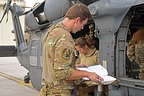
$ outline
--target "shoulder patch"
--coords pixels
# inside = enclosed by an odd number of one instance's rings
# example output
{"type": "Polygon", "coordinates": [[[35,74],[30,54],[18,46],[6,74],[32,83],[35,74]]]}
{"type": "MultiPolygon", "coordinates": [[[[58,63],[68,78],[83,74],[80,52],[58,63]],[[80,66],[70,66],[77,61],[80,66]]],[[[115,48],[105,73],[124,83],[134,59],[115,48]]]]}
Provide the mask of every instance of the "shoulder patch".
{"type": "Polygon", "coordinates": [[[62,57],[65,59],[69,59],[71,54],[70,50],[71,49],[65,48],[62,53],[62,57]]]}

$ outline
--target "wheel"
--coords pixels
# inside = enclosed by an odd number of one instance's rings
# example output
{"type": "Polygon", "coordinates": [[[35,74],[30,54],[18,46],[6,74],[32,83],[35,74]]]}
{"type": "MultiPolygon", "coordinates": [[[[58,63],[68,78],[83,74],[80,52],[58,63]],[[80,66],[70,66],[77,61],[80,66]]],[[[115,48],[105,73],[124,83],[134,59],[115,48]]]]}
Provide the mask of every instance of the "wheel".
{"type": "Polygon", "coordinates": [[[29,83],[30,81],[29,73],[26,73],[28,74],[24,76],[24,81],[25,83],[29,83]]]}

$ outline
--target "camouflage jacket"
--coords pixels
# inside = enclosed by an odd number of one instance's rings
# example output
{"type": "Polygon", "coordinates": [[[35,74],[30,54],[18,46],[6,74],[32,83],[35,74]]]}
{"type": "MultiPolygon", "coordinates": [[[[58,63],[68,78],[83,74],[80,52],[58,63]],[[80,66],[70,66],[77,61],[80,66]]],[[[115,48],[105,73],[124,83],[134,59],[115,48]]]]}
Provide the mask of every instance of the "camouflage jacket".
{"type": "Polygon", "coordinates": [[[134,42],[130,41],[127,48],[127,55],[129,59],[131,62],[134,61],[139,64],[143,63],[144,65],[144,41],[139,41],[136,43],[132,43],[134,42]]]}
{"type": "Polygon", "coordinates": [[[50,87],[58,89],[72,89],[73,87],[73,81],[66,81],[66,78],[70,76],[71,75],[73,70],[74,70],[75,58],[74,51],[75,53],[74,42],[74,41],[72,37],[65,26],[61,23],[61,22],[51,27],[45,35],[43,39],[43,55],[42,53],[43,59],[43,69],[42,76],[43,80],[49,83],[50,87]]]}
{"type": "Polygon", "coordinates": [[[127,50],[127,55],[129,59],[131,62],[134,61],[139,64],[142,64],[142,62],[144,66],[144,37],[143,39],[144,35],[144,28],[143,27],[141,28],[133,34],[133,36],[131,40],[128,45],[127,50]]]}

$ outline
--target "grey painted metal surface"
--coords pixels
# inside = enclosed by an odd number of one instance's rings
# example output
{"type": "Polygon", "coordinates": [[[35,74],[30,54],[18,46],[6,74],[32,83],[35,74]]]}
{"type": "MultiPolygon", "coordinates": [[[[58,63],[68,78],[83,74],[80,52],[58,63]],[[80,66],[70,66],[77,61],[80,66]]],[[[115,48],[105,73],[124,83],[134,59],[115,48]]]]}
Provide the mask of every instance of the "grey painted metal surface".
{"type": "MultiPolygon", "coordinates": [[[[133,16],[138,18],[137,14],[138,15],[142,17],[144,16],[144,1],[142,0],[96,0],[88,3],[84,2],[88,6],[93,17],[94,27],[94,36],[99,39],[100,62],[98,62],[107,68],[109,75],[113,76],[117,78],[117,82],[113,84],[109,85],[109,96],[144,96],[144,95],[140,94],[140,93],[144,92],[144,87],[143,85],[144,81],[132,78],[127,76],[127,64],[126,60],[127,60],[126,56],[127,38],[129,30],[133,31],[133,28],[137,27],[144,26],[144,23],[140,24],[142,23],[137,24],[137,22],[133,21],[133,16]]],[[[70,4],[74,3],[73,0],[62,0],[62,4],[59,0],[45,0],[43,3],[29,11],[30,12],[26,12],[26,24],[29,28],[29,32],[31,36],[30,41],[30,42],[27,46],[23,36],[19,19],[19,17],[21,14],[21,8],[20,8],[14,4],[10,5],[12,6],[7,6],[7,8],[5,9],[11,10],[13,18],[14,24],[14,31],[17,43],[18,59],[23,67],[24,66],[30,73],[30,78],[34,87],[40,91],[41,83],[42,58],[41,54],[42,55],[41,41],[45,33],[50,26],[56,23],[64,17],[62,17],[66,11],[70,6],[70,4]],[[57,12],[57,10],[58,9],[61,11],[57,12]],[[55,4],[59,4],[56,7],[55,4]],[[60,9],[63,8],[65,9],[60,9]]],[[[81,0],[74,0],[77,1],[83,1],[81,0]]]]}

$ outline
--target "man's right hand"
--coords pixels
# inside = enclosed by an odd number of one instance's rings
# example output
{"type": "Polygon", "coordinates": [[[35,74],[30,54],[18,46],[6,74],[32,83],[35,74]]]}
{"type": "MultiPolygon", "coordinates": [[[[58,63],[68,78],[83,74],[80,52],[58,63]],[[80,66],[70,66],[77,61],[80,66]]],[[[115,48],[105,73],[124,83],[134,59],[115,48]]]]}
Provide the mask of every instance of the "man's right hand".
{"type": "Polygon", "coordinates": [[[88,75],[89,80],[101,82],[102,80],[103,82],[103,78],[100,76],[93,72],[89,72],[89,77],[88,75]]]}

